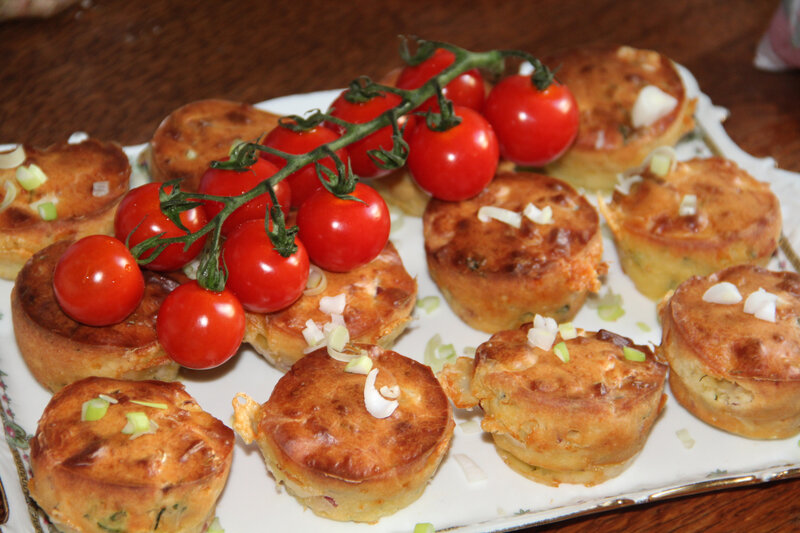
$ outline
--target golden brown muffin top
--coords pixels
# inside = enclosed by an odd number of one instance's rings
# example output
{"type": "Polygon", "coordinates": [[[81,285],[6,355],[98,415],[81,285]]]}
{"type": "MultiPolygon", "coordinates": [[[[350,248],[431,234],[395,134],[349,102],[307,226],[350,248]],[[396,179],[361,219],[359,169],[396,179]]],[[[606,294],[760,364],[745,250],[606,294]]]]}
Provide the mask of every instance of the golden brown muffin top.
{"type": "Polygon", "coordinates": [[[201,480],[227,466],[233,450],[234,436],[232,430],[203,410],[179,383],[155,381],[129,381],[92,377],[73,383],[54,395],[43,414],[35,436],[31,441],[31,451],[34,461],[47,461],[51,467],[66,469],[79,479],[90,478],[96,481],[133,486],[164,486],[201,480]],[[133,438],[121,431],[127,424],[126,412],[143,412],[158,426],[154,433],[133,438]],[[81,421],[82,404],[101,394],[110,396],[119,402],[109,405],[107,412],[99,421],[81,421]],[[132,400],[165,404],[165,409],[134,404],[132,400]]]}
{"type": "MultiPolygon", "coordinates": [[[[604,330],[595,333],[583,332],[578,337],[564,341],[569,353],[569,359],[566,363],[557,357],[553,349],[545,350],[532,346],[526,335],[532,324],[528,324],[518,329],[499,332],[477,348],[472,393],[481,400],[488,394],[495,395],[500,391],[508,398],[504,403],[517,402],[521,405],[549,405],[561,408],[578,408],[590,410],[601,404],[634,402],[661,389],[666,375],[667,365],[656,360],[653,350],[646,346],[636,345],[629,339],[604,330]],[[646,358],[645,362],[625,359],[624,347],[633,348],[642,352],[646,358]]],[[[563,342],[559,336],[555,343],[563,342]]]]}
{"type": "Polygon", "coordinates": [[[634,143],[643,143],[661,135],[678,116],[686,98],[683,83],[672,61],[655,51],[638,49],[627,46],[606,46],[571,49],[545,59],[545,63],[557,70],[556,75],[559,80],[568,86],[576,98],[580,112],[580,125],[575,147],[580,150],[615,150],[634,143]],[[631,119],[631,113],[640,90],[647,85],[653,85],[677,99],[678,103],[672,111],[649,125],[634,129],[631,119]]]}
{"type": "Polygon", "coordinates": [[[374,346],[360,345],[367,350],[378,372],[375,387],[400,386],[399,407],[385,419],[376,418],[366,410],[364,396],[366,375],[344,372],[345,363],[333,359],[323,350],[316,351],[299,360],[279,381],[261,411],[257,431],[275,445],[283,456],[317,474],[352,482],[361,482],[390,475],[432,452],[442,441],[451,439],[453,424],[450,403],[429,367],[391,351],[374,346]]]}
{"type": "Polygon", "coordinates": [[[426,252],[435,260],[463,272],[472,271],[478,274],[487,273],[514,276],[534,277],[560,261],[567,260],[581,252],[599,231],[599,221],[597,213],[584,197],[563,181],[540,174],[522,172],[498,174],[482,192],[473,198],[459,202],[449,202],[431,199],[422,218],[426,252]],[[540,209],[551,206],[554,224],[538,224],[523,216],[520,229],[494,219],[483,223],[477,216],[481,206],[494,206],[521,213],[529,202],[540,209]]]}
{"type": "MultiPolygon", "coordinates": [[[[87,216],[103,211],[115,203],[128,191],[131,168],[128,158],[118,144],[89,139],[77,144],[62,143],[53,145],[43,150],[28,146],[24,147],[26,158],[22,166],[35,164],[48,176],[45,182],[31,191],[27,191],[18,185],[18,193],[11,205],[0,214],[0,229],[13,229],[68,220],[76,217],[87,216]],[[40,200],[56,203],[58,218],[51,222],[43,221],[36,207],[30,205],[40,200]],[[108,182],[108,193],[102,196],[93,196],[94,182],[108,182]]],[[[0,183],[7,181],[16,182],[17,167],[9,169],[0,169],[0,183]]]]}
{"type": "Polygon", "coordinates": [[[16,287],[22,308],[28,318],[43,328],[51,331],[71,341],[91,345],[104,345],[128,348],[134,348],[148,345],[157,341],[155,327],[157,312],[163,300],[179,283],[156,273],[144,271],[145,285],[144,295],[138,307],[122,322],[108,326],[100,327],[87,326],[76,321],[65,314],[56,300],[53,288],[53,272],[60,257],[73,241],[63,239],[37,252],[25,265],[17,276],[16,287]]]}
{"type": "Polygon", "coordinates": [[[645,171],[643,181],[633,184],[628,195],[615,191],[609,210],[616,221],[609,222],[636,234],[667,243],[678,241],[700,245],[729,244],[745,237],[755,238],[769,236],[768,241],[773,244],[782,225],[779,202],[767,183],[759,182],[730,160],[715,156],[676,163],[675,169],[661,179],[645,171]],[[680,206],[686,195],[694,195],[697,201],[696,214],[680,216],[680,206]]]}
{"type": "Polygon", "coordinates": [[[288,331],[293,331],[300,337],[308,319],[314,320],[319,325],[329,322],[331,317],[319,309],[321,298],[346,294],[346,304],[343,316],[351,338],[356,338],[383,324],[395,314],[397,310],[409,307],[416,299],[417,287],[415,279],[411,277],[404,267],[401,259],[394,245],[389,241],[379,255],[369,263],[347,272],[340,273],[324,271],[328,286],[322,293],[314,295],[302,295],[295,303],[280,311],[266,315],[270,325],[288,331]]]}
{"type": "Polygon", "coordinates": [[[278,125],[278,116],[258,109],[248,104],[216,99],[208,99],[189,103],[175,110],[163,120],[156,130],[150,143],[150,154],[151,170],[154,180],[164,182],[177,179],[183,180],[182,190],[197,192],[202,176],[212,161],[226,158],[234,141],[255,141],[278,125]]]}
{"type": "Polygon", "coordinates": [[[661,311],[662,322],[669,324],[702,362],[719,375],[734,378],[750,378],[764,380],[800,380],[800,329],[797,324],[800,319],[800,275],[793,272],[776,272],[752,265],[740,265],[726,269],[707,277],[693,277],[681,284],[661,311]],[[746,297],[760,288],[778,297],[775,323],[767,321],[743,312],[746,297]],[[703,295],[710,286],[726,281],[735,285],[742,297],[742,302],[727,305],[703,301],[703,295]]]}

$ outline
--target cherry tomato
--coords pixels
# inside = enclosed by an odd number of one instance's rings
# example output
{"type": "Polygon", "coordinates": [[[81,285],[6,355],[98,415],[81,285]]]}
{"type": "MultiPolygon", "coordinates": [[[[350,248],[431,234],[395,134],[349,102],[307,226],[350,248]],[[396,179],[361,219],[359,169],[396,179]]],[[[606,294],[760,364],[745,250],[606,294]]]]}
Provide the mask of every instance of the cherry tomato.
{"type": "MultiPolygon", "coordinates": [[[[260,158],[247,171],[238,171],[209,168],[202,177],[198,191],[205,194],[224,196],[236,196],[250,190],[277,172],[278,168],[265,159],[260,158]]],[[[265,192],[241,206],[230,215],[223,224],[222,233],[227,235],[244,221],[254,219],[264,220],[268,209],[272,204],[269,194],[265,192]]],[[[286,180],[282,180],[275,187],[275,191],[278,202],[283,212],[287,214],[291,204],[291,190],[286,180]]],[[[221,202],[211,201],[204,201],[204,209],[209,220],[218,214],[224,206],[221,202]]]]}
{"type": "Polygon", "coordinates": [[[56,299],[64,312],[78,322],[92,326],[104,326],[114,324],[123,320],[135,310],[141,301],[144,293],[144,279],[140,269],[132,255],[122,242],[112,237],[103,235],[91,235],[77,241],[67,248],[55,267],[53,285],[56,299]]]}
{"type": "MultiPolygon", "coordinates": [[[[443,88],[443,94],[456,105],[468,107],[478,111],[482,110],[485,98],[484,79],[477,69],[472,69],[458,76],[443,88]]],[[[447,49],[437,49],[432,56],[417,66],[406,66],[401,72],[395,84],[398,88],[410,90],[418,88],[433,77],[438,74],[455,61],[455,55],[447,49]]],[[[420,110],[439,110],[438,103],[435,95],[420,106],[420,110]]]]}
{"type": "Polygon", "coordinates": [[[241,224],[228,238],[223,245],[222,254],[229,275],[226,286],[240,301],[246,310],[259,313],[275,312],[288,306],[300,297],[305,289],[309,273],[309,259],[301,240],[296,239],[297,251],[288,257],[282,257],[274,247],[265,230],[263,221],[252,220],[241,224]]]}
{"type": "MultiPolygon", "coordinates": [[[[278,126],[268,133],[261,144],[265,145],[290,154],[304,154],[322,145],[338,139],[339,135],[332,130],[322,125],[319,125],[306,131],[296,132],[286,127],[278,126]]],[[[315,165],[309,164],[286,177],[291,190],[291,207],[299,207],[305,199],[317,190],[323,188],[316,171],[315,165]]],[[[284,167],[286,162],[282,157],[265,152],[261,152],[261,156],[275,165],[279,169],[284,167]]],[[[336,168],[332,157],[327,157],[319,162],[324,166],[335,172],[336,168]]],[[[348,152],[345,148],[335,151],[340,160],[347,164],[348,158],[348,152]]]]}
{"type": "Polygon", "coordinates": [[[442,132],[432,131],[423,122],[417,126],[409,142],[410,153],[407,162],[408,168],[418,185],[436,198],[449,201],[457,201],[467,199],[479,193],[493,178],[498,164],[499,152],[497,140],[491,126],[480,114],[469,108],[455,106],[455,114],[462,119],[461,123],[450,129],[442,132]]]}
{"type": "Polygon", "coordinates": [[[338,198],[327,190],[316,191],[300,208],[297,217],[300,239],[305,246],[311,261],[326,270],[337,272],[348,271],[371,261],[382,251],[388,240],[390,228],[390,216],[385,202],[375,190],[362,183],[358,183],[351,195],[362,201],[338,198]]]}
{"type": "Polygon", "coordinates": [[[156,327],[158,339],[167,353],[174,361],[187,368],[206,369],[221,365],[233,356],[241,345],[244,335],[246,320],[243,307],[233,293],[226,289],[220,292],[216,292],[202,288],[196,281],[191,281],[178,287],[164,299],[158,313],[156,327]]]}
{"type": "Polygon", "coordinates": [[[521,165],[534,166],[542,166],[560,157],[569,147],[577,137],[579,122],[579,112],[577,103],[569,88],[555,81],[542,91],[538,90],[532,82],[529,76],[515,75],[504,79],[491,90],[484,109],[484,114],[495,130],[503,157],[521,165]]]}
{"type": "MultiPolygon", "coordinates": [[[[368,151],[383,148],[390,151],[393,144],[392,137],[393,131],[391,126],[387,126],[347,146],[353,173],[363,178],[373,178],[385,175],[390,171],[379,167],[369,158],[368,151]]],[[[346,98],[347,91],[343,91],[332,104],[327,113],[347,122],[358,124],[368,122],[390,109],[399,105],[402,101],[400,97],[391,93],[385,93],[362,103],[350,103],[346,98]]],[[[402,129],[407,132],[413,129],[414,117],[405,115],[397,121],[402,129]]],[[[342,126],[332,123],[328,123],[329,127],[340,134],[344,134],[345,130],[342,126]]]]}
{"type": "MultiPolygon", "coordinates": [[[[150,183],[130,190],[123,198],[118,207],[115,217],[115,235],[117,239],[128,244],[131,248],[146,239],[163,233],[164,238],[184,236],[186,232],[180,229],[161,212],[159,198],[160,183],[150,183]]],[[[167,271],[179,269],[198,255],[203,247],[206,239],[204,235],[185,250],[182,243],[175,243],[167,247],[153,260],[142,267],[158,271],[167,271]]],[[[203,207],[198,203],[197,207],[181,213],[180,218],[185,227],[192,232],[199,230],[206,224],[207,220],[203,207]]],[[[147,252],[141,256],[144,260],[150,256],[152,252],[147,252]]]]}

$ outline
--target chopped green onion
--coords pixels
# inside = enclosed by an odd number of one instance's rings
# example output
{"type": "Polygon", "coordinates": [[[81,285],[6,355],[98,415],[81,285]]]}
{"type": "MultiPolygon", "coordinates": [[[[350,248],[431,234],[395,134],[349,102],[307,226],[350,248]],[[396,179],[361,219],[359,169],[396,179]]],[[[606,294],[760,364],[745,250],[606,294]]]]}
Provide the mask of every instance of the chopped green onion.
{"type": "Polygon", "coordinates": [[[474,357],[477,351],[476,347],[472,346],[465,346],[462,351],[462,352],[465,356],[474,357]]]}
{"type": "Polygon", "coordinates": [[[132,412],[126,413],[127,424],[123,428],[121,431],[124,434],[135,435],[149,432],[151,428],[151,424],[149,419],[144,412],[132,412]]]}
{"type": "Polygon", "coordinates": [[[38,204],[37,208],[39,216],[42,220],[49,221],[55,220],[57,217],[57,210],[55,204],[52,202],[45,202],[38,204]]]}
{"type": "Polygon", "coordinates": [[[366,355],[362,355],[349,361],[345,367],[345,372],[367,375],[372,368],[373,364],[372,359],[366,355]]]}
{"type": "Polygon", "coordinates": [[[30,191],[37,188],[47,181],[47,176],[39,166],[33,163],[29,165],[16,167],[16,179],[25,190],[30,191]]]}
{"type": "Polygon", "coordinates": [[[2,203],[0,203],[0,212],[1,212],[8,208],[15,199],[17,195],[18,190],[16,185],[11,181],[4,181],[4,197],[2,203]]]}
{"type": "Polygon", "coordinates": [[[349,332],[345,326],[338,325],[332,329],[328,337],[327,345],[337,351],[342,351],[347,343],[350,341],[350,337],[349,332]]]}
{"type": "Polygon", "coordinates": [[[167,403],[151,402],[135,400],[131,400],[131,403],[153,408],[160,409],[167,409],[167,403]]]}
{"type": "Polygon", "coordinates": [[[424,363],[430,367],[434,373],[440,372],[444,365],[455,360],[457,356],[456,350],[452,344],[443,344],[440,335],[436,334],[427,342],[424,353],[424,363]]]}
{"type": "Polygon", "coordinates": [[[435,529],[432,523],[417,523],[414,528],[413,533],[435,533],[435,529]]]}
{"type": "Polygon", "coordinates": [[[687,429],[684,428],[676,431],[676,436],[680,439],[683,444],[685,448],[690,449],[694,446],[695,442],[691,437],[687,429]]]}
{"type": "Polygon", "coordinates": [[[225,533],[225,530],[222,528],[218,517],[215,517],[209,525],[205,533],[225,533]]]}
{"type": "Polygon", "coordinates": [[[110,403],[111,404],[117,404],[118,400],[115,398],[108,395],[103,394],[99,394],[98,397],[110,403]]]}
{"type": "Polygon", "coordinates": [[[650,326],[644,322],[640,322],[642,321],[636,323],[637,326],[641,331],[646,332],[650,332],[651,330],[650,326]]]}
{"type": "Polygon", "coordinates": [[[81,421],[96,421],[102,419],[105,415],[109,406],[109,402],[101,398],[92,398],[82,404],[81,413],[81,421]]]}
{"type": "Polygon", "coordinates": [[[624,315],[626,313],[620,305],[600,305],[597,309],[598,315],[602,320],[607,321],[615,321],[624,315]]]}
{"type": "Polygon", "coordinates": [[[672,158],[665,154],[661,153],[655,153],[650,160],[649,170],[657,176],[662,177],[666,176],[670,171],[672,164],[672,158]]]}
{"type": "Polygon", "coordinates": [[[572,322],[567,322],[559,325],[558,330],[563,340],[568,340],[573,339],[577,337],[577,331],[572,322]]]}
{"type": "Polygon", "coordinates": [[[553,350],[556,356],[564,363],[569,362],[569,352],[565,342],[560,342],[553,347],[553,350]]]}
{"type": "Polygon", "coordinates": [[[439,308],[440,302],[439,297],[435,295],[431,295],[418,299],[416,303],[416,307],[420,308],[426,312],[426,314],[430,314],[434,311],[439,308]]]}
{"type": "Polygon", "coordinates": [[[623,349],[623,353],[625,358],[630,361],[641,362],[645,361],[646,357],[645,353],[637,349],[626,346],[623,349]]]}

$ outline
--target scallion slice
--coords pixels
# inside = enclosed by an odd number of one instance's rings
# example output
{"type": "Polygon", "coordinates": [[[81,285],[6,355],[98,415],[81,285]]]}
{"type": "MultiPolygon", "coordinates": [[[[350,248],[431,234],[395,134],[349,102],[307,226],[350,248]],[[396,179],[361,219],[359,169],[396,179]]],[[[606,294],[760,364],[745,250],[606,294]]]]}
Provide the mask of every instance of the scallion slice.
{"type": "Polygon", "coordinates": [[[416,303],[416,307],[420,308],[426,312],[426,314],[430,314],[440,307],[440,300],[438,296],[434,295],[430,295],[418,299],[416,303]]]}
{"type": "Polygon", "coordinates": [[[225,530],[222,528],[218,517],[215,517],[209,525],[205,533],[225,533],[225,530]]]}
{"type": "Polygon", "coordinates": [[[373,363],[372,359],[366,355],[362,355],[353,359],[346,364],[345,368],[345,372],[359,374],[367,375],[370,371],[372,369],[373,363]]]}
{"type": "Polygon", "coordinates": [[[0,169],[9,169],[18,167],[26,160],[26,154],[23,145],[17,145],[17,147],[11,151],[0,154],[0,169]]]}
{"type": "Polygon", "coordinates": [[[144,412],[137,411],[126,413],[127,422],[121,431],[124,434],[133,435],[146,433],[150,431],[151,427],[151,422],[144,412]]]}
{"type": "Polygon", "coordinates": [[[155,402],[151,402],[135,400],[131,400],[131,403],[148,407],[165,410],[168,407],[166,403],[155,402]]]}
{"type": "Polygon", "coordinates": [[[47,181],[47,177],[43,170],[37,165],[33,163],[26,166],[19,166],[16,170],[16,179],[23,188],[28,191],[33,190],[37,188],[47,181]]]}
{"type": "Polygon", "coordinates": [[[572,322],[568,322],[560,324],[559,323],[558,330],[563,340],[568,340],[576,338],[578,335],[577,331],[572,322]]]}
{"type": "Polygon", "coordinates": [[[623,354],[626,359],[630,361],[643,362],[647,359],[645,353],[637,349],[626,346],[623,349],[623,354]]]}
{"type": "Polygon", "coordinates": [[[2,203],[0,203],[0,212],[2,212],[9,207],[16,198],[18,191],[17,186],[11,181],[4,181],[4,197],[2,203]]]}
{"type": "Polygon", "coordinates": [[[413,533],[435,533],[435,529],[432,523],[417,523],[414,527],[413,533]]]}
{"type": "Polygon", "coordinates": [[[109,402],[101,398],[92,398],[82,404],[81,413],[81,421],[96,421],[102,419],[107,412],[109,406],[109,402]]]}
{"type": "Polygon", "coordinates": [[[52,202],[43,202],[37,205],[37,210],[39,215],[41,219],[47,221],[51,221],[57,219],[57,210],[56,205],[52,202]]]}
{"type": "Polygon", "coordinates": [[[600,305],[597,309],[598,315],[602,320],[614,322],[625,314],[624,309],[619,305],[600,305]]]}
{"type": "Polygon", "coordinates": [[[570,361],[569,353],[568,349],[565,343],[563,341],[553,346],[553,350],[555,354],[562,362],[566,363],[570,361]]]}

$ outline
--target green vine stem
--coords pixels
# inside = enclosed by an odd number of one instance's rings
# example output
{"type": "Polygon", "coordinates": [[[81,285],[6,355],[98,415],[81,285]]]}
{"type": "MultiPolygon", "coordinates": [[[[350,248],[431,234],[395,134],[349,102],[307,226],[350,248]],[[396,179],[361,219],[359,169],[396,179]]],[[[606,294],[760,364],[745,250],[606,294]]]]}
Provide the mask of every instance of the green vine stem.
{"type": "Polygon", "coordinates": [[[275,197],[274,186],[289,175],[308,164],[315,164],[318,176],[328,190],[344,198],[348,197],[357,179],[334,152],[387,126],[392,126],[394,143],[391,150],[383,149],[372,151],[369,155],[377,164],[390,169],[399,168],[404,164],[408,153],[408,146],[403,139],[398,119],[416,110],[418,106],[434,95],[438,98],[441,112],[427,112],[426,121],[430,127],[444,129],[455,126],[459,122],[452,112],[452,104],[443,97],[441,88],[464,72],[478,68],[497,74],[503,72],[506,59],[513,57],[530,62],[534,68],[531,80],[542,91],[553,81],[553,73],[539,60],[526,52],[515,50],[495,50],[484,52],[473,52],[445,42],[416,40],[416,53],[410,53],[407,39],[402,39],[400,56],[411,65],[419,64],[440,48],[448,50],[455,55],[454,62],[417,89],[407,90],[376,83],[366,77],[357,78],[349,85],[355,99],[367,99],[380,96],[382,92],[397,94],[402,102],[368,122],[357,124],[344,121],[315,109],[305,117],[293,116],[281,118],[281,125],[295,130],[309,128],[326,121],[342,126],[346,131],[337,139],[300,155],[285,153],[255,142],[240,143],[234,147],[228,161],[213,161],[211,167],[244,172],[258,159],[258,150],[275,154],[286,161],[286,165],[271,177],[252,189],[238,196],[227,197],[181,191],[177,183],[171,182],[163,185],[160,194],[162,212],[180,227],[180,213],[195,207],[205,199],[223,203],[223,209],[201,229],[183,236],[168,238],[154,236],[133,247],[131,251],[141,265],[149,262],[170,244],[181,243],[186,247],[208,234],[198,270],[198,282],[207,289],[219,291],[224,288],[226,276],[224,265],[220,265],[221,227],[226,218],[243,204],[265,193],[270,194],[273,204],[264,223],[271,241],[280,253],[289,255],[293,250],[295,229],[287,229],[275,197]],[[330,156],[336,164],[337,174],[317,163],[330,156]],[[146,260],[140,258],[151,250],[146,260]],[[271,219],[273,230],[268,228],[271,219]]]}

